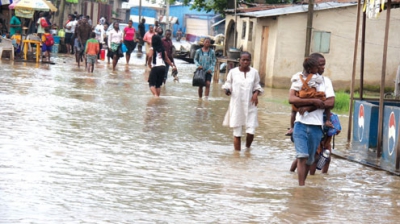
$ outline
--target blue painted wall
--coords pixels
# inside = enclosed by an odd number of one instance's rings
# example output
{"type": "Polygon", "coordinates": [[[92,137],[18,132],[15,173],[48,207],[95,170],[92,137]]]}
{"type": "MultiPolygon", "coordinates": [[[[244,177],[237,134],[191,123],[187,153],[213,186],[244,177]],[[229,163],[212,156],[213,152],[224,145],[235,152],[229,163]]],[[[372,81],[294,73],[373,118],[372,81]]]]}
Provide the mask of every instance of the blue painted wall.
{"type": "MultiPolygon", "coordinates": [[[[207,12],[203,10],[199,11],[191,9],[189,8],[192,6],[174,5],[170,7],[170,16],[177,17],[179,22],[179,26],[178,24],[173,25],[174,37],[176,34],[176,32],[180,27],[184,34],[186,32],[185,15],[198,15],[198,18],[203,19],[211,18],[211,17],[217,15],[212,11],[207,13],[207,12]],[[209,15],[210,17],[205,16],[205,15],[209,15]]],[[[142,16],[156,18],[157,14],[157,10],[152,8],[146,7],[142,7],[142,16]]],[[[132,7],[130,10],[130,15],[139,15],[139,7],[132,7]]],[[[137,28],[138,24],[139,23],[134,23],[133,26],[137,28]]],[[[146,31],[147,31],[150,24],[146,24],[146,31]]]]}
{"type": "MultiPolygon", "coordinates": [[[[157,10],[153,8],[146,7],[142,7],[142,11],[141,16],[143,16],[147,17],[156,18],[157,16],[157,10]]],[[[139,15],[139,7],[132,7],[130,10],[130,15],[139,15]]],[[[153,24],[149,24],[147,20],[145,27],[146,31],[148,31],[149,27],[149,25],[155,25],[153,24]]],[[[133,25],[136,29],[137,28],[139,24],[135,22],[134,21],[133,25]]]]}
{"type": "Polygon", "coordinates": [[[182,33],[186,33],[185,15],[198,15],[198,18],[203,19],[212,18],[203,15],[207,15],[214,16],[216,15],[214,11],[207,12],[204,10],[199,11],[195,10],[189,8],[192,6],[174,5],[174,6],[170,6],[170,15],[176,17],[178,17],[179,22],[179,26],[177,23],[173,27],[174,35],[175,35],[177,30],[181,27],[182,33]]]}

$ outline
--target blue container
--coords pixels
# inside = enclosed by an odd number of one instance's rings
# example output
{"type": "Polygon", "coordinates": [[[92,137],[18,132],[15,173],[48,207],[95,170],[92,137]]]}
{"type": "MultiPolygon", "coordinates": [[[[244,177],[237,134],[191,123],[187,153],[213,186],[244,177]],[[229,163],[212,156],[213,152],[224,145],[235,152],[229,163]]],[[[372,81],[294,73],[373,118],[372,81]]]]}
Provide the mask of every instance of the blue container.
{"type": "Polygon", "coordinates": [[[379,110],[379,106],[373,102],[363,101],[356,100],[355,102],[353,116],[353,145],[361,146],[364,150],[368,150],[368,148],[376,148],[377,146],[378,117],[379,110]]]}
{"type": "Polygon", "coordinates": [[[59,50],[59,44],[55,44],[52,46],[52,50],[51,53],[54,54],[58,54],[59,50]]]}
{"type": "Polygon", "coordinates": [[[391,165],[392,168],[394,168],[396,163],[396,159],[399,152],[398,152],[396,147],[398,143],[399,139],[399,127],[400,119],[399,121],[400,115],[400,104],[395,104],[389,105],[385,104],[384,108],[383,131],[382,146],[383,144],[382,151],[382,158],[391,165]]]}
{"type": "Polygon", "coordinates": [[[54,44],[60,44],[60,37],[58,36],[53,36],[54,42],[54,44]]]}

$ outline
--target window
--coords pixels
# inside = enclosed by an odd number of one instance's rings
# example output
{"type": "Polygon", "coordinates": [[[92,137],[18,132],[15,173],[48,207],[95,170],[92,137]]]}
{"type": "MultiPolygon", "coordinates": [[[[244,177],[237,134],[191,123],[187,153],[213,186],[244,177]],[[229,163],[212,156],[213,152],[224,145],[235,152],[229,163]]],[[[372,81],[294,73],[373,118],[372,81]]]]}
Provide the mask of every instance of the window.
{"type": "Polygon", "coordinates": [[[312,52],[327,53],[329,53],[330,49],[330,40],[331,34],[330,32],[322,31],[314,31],[313,34],[314,43],[312,52]]]}
{"type": "Polygon", "coordinates": [[[242,39],[245,39],[246,34],[246,30],[247,22],[243,22],[242,29],[242,39]]]}
{"type": "Polygon", "coordinates": [[[250,22],[249,26],[249,30],[248,41],[252,41],[253,26],[253,22],[250,22]]]}

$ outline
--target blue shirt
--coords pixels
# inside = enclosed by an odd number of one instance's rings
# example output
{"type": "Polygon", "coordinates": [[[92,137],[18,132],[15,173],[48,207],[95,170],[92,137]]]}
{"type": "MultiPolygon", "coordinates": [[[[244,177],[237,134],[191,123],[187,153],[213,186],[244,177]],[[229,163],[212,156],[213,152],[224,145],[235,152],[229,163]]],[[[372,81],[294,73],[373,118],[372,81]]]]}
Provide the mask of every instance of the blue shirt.
{"type": "Polygon", "coordinates": [[[204,71],[211,71],[211,75],[214,73],[214,69],[216,61],[216,58],[214,50],[210,48],[208,52],[203,52],[201,47],[200,49],[196,50],[194,61],[197,67],[200,66],[202,66],[204,71]]]}

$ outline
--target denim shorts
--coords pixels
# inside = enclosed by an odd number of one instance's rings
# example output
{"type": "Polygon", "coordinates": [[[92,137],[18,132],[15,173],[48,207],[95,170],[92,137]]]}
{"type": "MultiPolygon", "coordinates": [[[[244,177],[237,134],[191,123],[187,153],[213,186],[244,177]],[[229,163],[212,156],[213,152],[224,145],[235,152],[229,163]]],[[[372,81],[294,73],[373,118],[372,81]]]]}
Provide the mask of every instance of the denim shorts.
{"type": "Polygon", "coordinates": [[[87,60],[87,63],[92,64],[94,64],[97,60],[97,55],[91,55],[87,54],[86,56],[87,60]]]}
{"type": "Polygon", "coordinates": [[[293,137],[295,146],[296,154],[296,158],[308,158],[306,164],[311,165],[314,161],[315,154],[318,147],[321,141],[323,134],[322,130],[322,126],[318,125],[308,125],[298,122],[296,122],[294,126],[293,133],[293,137]]]}

